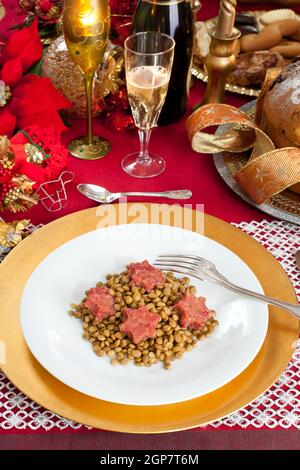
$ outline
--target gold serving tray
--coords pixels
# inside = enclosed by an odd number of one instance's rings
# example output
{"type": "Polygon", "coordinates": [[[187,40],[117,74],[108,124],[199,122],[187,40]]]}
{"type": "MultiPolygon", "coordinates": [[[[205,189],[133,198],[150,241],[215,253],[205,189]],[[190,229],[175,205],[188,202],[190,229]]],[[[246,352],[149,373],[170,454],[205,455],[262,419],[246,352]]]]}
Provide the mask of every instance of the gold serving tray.
{"type": "MultiPolygon", "coordinates": [[[[95,207],[59,219],[45,226],[27,238],[11,252],[0,266],[0,339],[6,346],[6,363],[1,366],[4,373],[22,392],[41,405],[64,417],[96,428],[131,433],[156,433],[182,430],[206,424],[219,419],[246,405],[267,389],[280,376],[292,356],[299,333],[299,322],[289,314],[274,307],[269,307],[269,326],[265,341],[258,355],[246,370],[232,381],[214,392],[192,400],[171,405],[147,407],[120,405],[92,398],[73,390],[49,374],[34,358],[27,347],[23,337],[20,325],[20,303],[24,287],[29,277],[38,264],[50,253],[64,243],[82,234],[96,229],[99,219],[95,207]]],[[[209,215],[204,215],[205,235],[229,248],[248,264],[262,285],[266,295],[273,296],[285,301],[296,302],[296,296],[288,277],[278,262],[256,241],[231,225],[209,215]]],[[[191,230],[196,230],[196,214],[193,210],[191,230]]],[[[133,205],[129,203],[128,210],[136,216],[133,205]]],[[[177,207],[178,216],[182,217],[183,208],[177,207]]],[[[120,205],[115,205],[118,220],[120,205]]],[[[147,215],[138,222],[148,222],[147,215]]],[[[148,215],[152,206],[147,203],[148,215]]],[[[124,221],[124,204],[122,214],[124,221]]],[[[131,215],[131,221],[136,222],[131,215]]]]}
{"type": "MultiPolygon", "coordinates": [[[[237,94],[255,97],[259,96],[261,89],[260,87],[254,87],[248,86],[248,87],[230,84],[231,83],[226,83],[225,87],[226,91],[232,92],[237,94]]],[[[199,59],[194,55],[193,63],[191,71],[192,75],[204,82],[207,83],[208,79],[207,74],[203,68],[203,65],[199,63],[199,59]]],[[[256,10],[258,11],[253,11],[247,12],[253,14],[257,18],[259,30],[261,30],[265,27],[260,23],[260,17],[267,11],[263,11],[256,10]]],[[[216,26],[217,22],[217,17],[215,17],[210,19],[205,22],[208,28],[210,29],[216,26]]]]}
{"type": "MultiPolygon", "coordinates": [[[[225,88],[226,91],[232,92],[237,94],[255,97],[258,97],[260,93],[261,89],[258,88],[244,87],[238,85],[234,85],[229,83],[226,83],[225,88]]],[[[196,64],[195,59],[191,69],[191,71],[192,75],[197,78],[201,80],[202,82],[207,83],[208,81],[208,76],[206,72],[202,69],[200,65],[196,64]]]]}

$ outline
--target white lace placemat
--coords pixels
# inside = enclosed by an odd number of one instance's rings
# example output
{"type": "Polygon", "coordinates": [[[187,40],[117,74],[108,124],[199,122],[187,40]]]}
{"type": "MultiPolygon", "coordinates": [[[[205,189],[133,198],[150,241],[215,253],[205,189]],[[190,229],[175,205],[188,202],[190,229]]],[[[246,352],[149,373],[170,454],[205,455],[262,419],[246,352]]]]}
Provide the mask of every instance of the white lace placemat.
{"type": "MultiPolygon", "coordinates": [[[[300,429],[300,341],[298,341],[297,349],[289,365],[278,381],[265,393],[245,408],[223,419],[213,423],[207,428],[222,429],[300,429]]],[[[0,373],[0,430],[24,430],[28,431],[57,430],[75,430],[79,429],[83,432],[89,428],[60,417],[36,404],[17,390],[4,374],[0,373]]],[[[237,226],[263,244],[279,261],[289,276],[295,288],[299,299],[300,293],[300,273],[295,264],[295,251],[300,248],[300,228],[292,224],[279,221],[270,222],[266,221],[258,222],[254,221],[250,223],[242,223],[237,226]]]]}

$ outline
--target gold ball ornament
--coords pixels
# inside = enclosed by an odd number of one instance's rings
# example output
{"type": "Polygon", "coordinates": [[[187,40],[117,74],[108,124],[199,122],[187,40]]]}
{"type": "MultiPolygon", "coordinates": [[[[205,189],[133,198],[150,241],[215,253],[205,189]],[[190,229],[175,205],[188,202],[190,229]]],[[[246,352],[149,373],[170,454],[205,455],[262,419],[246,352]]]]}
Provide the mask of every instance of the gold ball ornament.
{"type": "MultiPolygon", "coordinates": [[[[86,117],[86,98],[83,77],[77,66],[70,57],[65,42],[64,37],[60,36],[49,46],[44,55],[42,67],[42,76],[49,78],[53,84],[71,103],[72,107],[66,111],[69,115],[77,117],[86,117]]],[[[119,46],[109,43],[105,54],[103,63],[98,69],[96,73],[93,88],[93,95],[92,108],[93,116],[100,114],[105,107],[103,98],[110,93],[115,93],[124,82],[121,76],[123,71],[124,65],[123,49],[119,46]]]]}
{"type": "Polygon", "coordinates": [[[20,189],[16,188],[14,188],[9,191],[4,200],[4,205],[7,206],[8,206],[13,203],[17,201],[19,198],[21,192],[20,189]]]}

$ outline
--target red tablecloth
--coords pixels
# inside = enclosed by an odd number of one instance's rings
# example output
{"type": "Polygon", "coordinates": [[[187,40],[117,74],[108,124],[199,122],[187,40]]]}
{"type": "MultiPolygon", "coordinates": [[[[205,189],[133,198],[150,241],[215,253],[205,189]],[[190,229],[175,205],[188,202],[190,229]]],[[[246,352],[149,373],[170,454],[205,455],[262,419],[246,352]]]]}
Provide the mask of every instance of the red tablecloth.
{"type": "MultiPolygon", "coordinates": [[[[112,150],[104,159],[88,162],[72,158],[69,169],[75,173],[75,180],[67,186],[69,202],[66,208],[56,213],[50,213],[40,205],[21,215],[31,219],[33,223],[46,223],[58,217],[96,205],[78,193],[76,186],[81,182],[98,184],[107,188],[112,191],[129,190],[135,190],[158,191],[181,188],[191,189],[193,193],[193,198],[186,202],[193,204],[204,204],[205,212],[231,222],[248,221],[255,219],[260,220],[267,217],[263,213],[243,201],[228,188],[216,171],[213,161],[212,156],[199,154],[192,150],[185,130],[185,118],[173,125],[164,127],[154,130],[150,144],[152,150],[164,157],[167,163],[167,170],[157,178],[141,180],[133,178],[124,173],[120,166],[120,162],[125,155],[138,149],[138,139],[137,132],[133,132],[122,135],[115,134],[106,129],[102,124],[100,118],[95,118],[94,123],[94,133],[108,138],[112,144],[112,150]]],[[[205,85],[196,79],[190,94],[188,116],[193,106],[202,99],[205,92],[205,85]]],[[[219,2],[215,0],[203,0],[203,8],[199,14],[199,19],[206,19],[217,15],[219,2]]],[[[85,120],[74,120],[72,129],[66,132],[63,139],[66,144],[73,138],[84,134],[85,128],[85,120]]],[[[236,106],[240,106],[248,101],[248,98],[233,94],[227,94],[228,103],[236,106]]],[[[266,9],[266,4],[255,4],[255,8],[266,9]]],[[[8,220],[16,217],[5,213],[3,217],[8,220]]],[[[165,200],[152,199],[146,199],[150,202],[165,202],[165,200]]],[[[13,4],[16,0],[4,0],[4,4],[13,4]]],[[[13,15],[9,9],[9,21],[13,23],[13,15]]],[[[245,6],[240,8],[247,9],[245,6]]]]}
{"type": "MultiPolygon", "coordinates": [[[[164,174],[156,178],[148,180],[140,180],[129,177],[121,170],[120,162],[124,155],[138,148],[138,140],[136,132],[123,135],[113,134],[102,125],[100,119],[94,119],[94,133],[107,137],[112,143],[112,151],[104,159],[92,162],[86,162],[72,158],[69,169],[75,173],[75,180],[67,187],[69,202],[65,209],[57,213],[50,213],[39,205],[27,213],[22,213],[19,217],[29,217],[35,224],[48,222],[65,214],[93,206],[93,202],[86,199],[77,192],[76,185],[80,182],[97,183],[111,190],[165,190],[179,188],[190,188],[193,192],[193,198],[188,202],[194,204],[204,204],[206,212],[231,222],[248,221],[253,219],[261,220],[267,216],[239,199],[225,184],[216,171],[211,156],[198,154],[192,151],[185,131],[184,120],[174,125],[154,130],[151,142],[151,149],[166,158],[167,168],[164,174]]],[[[1,435],[0,448],[81,448],[114,449],[155,448],[159,449],[270,448],[298,448],[297,431],[204,431],[200,430],[183,432],[162,436],[132,436],[116,433],[94,431],[90,433],[76,432],[69,434],[22,434],[21,429],[18,434],[1,435]]],[[[2,0],[7,9],[7,15],[0,25],[1,36],[5,33],[4,29],[20,18],[16,9],[16,0],[2,0]]],[[[199,19],[207,19],[217,14],[219,1],[215,0],[203,0],[203,8],[199,15],[199,19]]],[[[83,134],[85,126],[84,120],[75,120],[71,130],[65,133],[64,140],[66,144],[74,137],[83,134]]],[[[196,80],[190,96],[188,114],[193,105],[203,97],[205,86],[196,80]]],[[[228,103],[238,107],[249,100],[232,94],[227,94],[228,103]]],[[[270,4],[258,3],[250,6],[239,7],[240,10],[270,8],[270,4]]],[[[17,217],[10,214],[1,214],[7,220],[17,217]]],[[[156,199],[149,202],[166,202],[156,199]]]]}

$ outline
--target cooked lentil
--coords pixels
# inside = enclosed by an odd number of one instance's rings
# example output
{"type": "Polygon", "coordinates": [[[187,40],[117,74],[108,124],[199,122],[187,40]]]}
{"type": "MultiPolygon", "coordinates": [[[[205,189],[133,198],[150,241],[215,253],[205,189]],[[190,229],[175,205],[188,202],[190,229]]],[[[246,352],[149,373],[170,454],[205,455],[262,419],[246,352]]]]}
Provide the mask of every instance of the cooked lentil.
{"type": "Polygon", "coordinates": [[[83,338],[91,342],[94,352],[100,357],[107,355],[110,359],[112,365],[120,364],[125,365],[132,361],[138,366],[144,366],[148,367],[161,361],[166,369],[170,369],[172,365],[171,361],[180,359],[184,353],[193,349],[199,341],[206,339],[213,331],[218,324],[217,320],[213,317],[207,321],[201,331],[192,331],[182,328],[179,321],[180,319],[173,307],[186,293],[196,293],[196,288],[190,285],[190,280],[186,277],[179,279],[172,273],[166,273],[165,278],[165,283],[156,287],[153,291],[147,293],[144,288],[132,286],[128,271],[106,276],[106,283],[99,282],[96,286],[106,286],[114,299],[115,314],[99,322],[83,304],[85,297],[79,305],[72,304],[68,314],[82,320],[83,330],[83,338]],[[156,328],[156,337],[136,344],[132,343],[128,337],[118,329],[123,320],[123,313],[126,308],[137,308],[145,305],[151,311],[159,314],[161,318],[156,328]]]}

